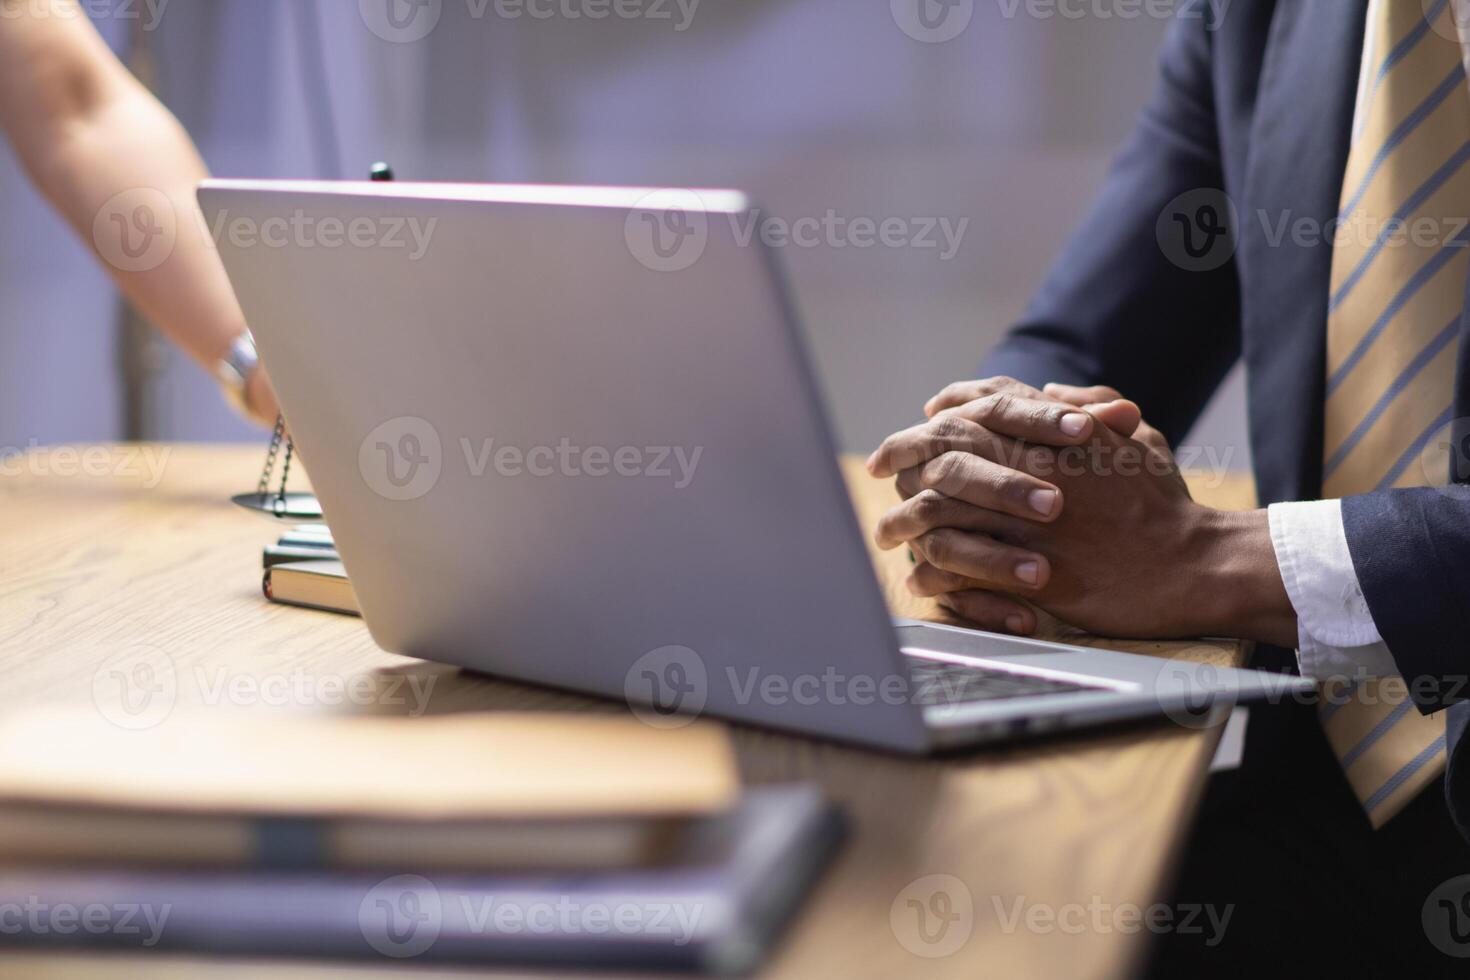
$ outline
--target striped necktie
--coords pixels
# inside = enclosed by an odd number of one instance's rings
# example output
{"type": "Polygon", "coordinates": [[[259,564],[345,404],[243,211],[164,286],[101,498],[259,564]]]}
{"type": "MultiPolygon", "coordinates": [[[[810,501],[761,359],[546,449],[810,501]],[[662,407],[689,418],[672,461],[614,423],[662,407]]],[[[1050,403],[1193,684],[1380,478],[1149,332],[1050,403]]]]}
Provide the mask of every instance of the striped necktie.
{"type": "MultiPolygon", "coordinates": [[[[1446,0],[1373,0],[1370,6],[1358,116],[1344,180],[1333,258],[1328,322],[1324,494],[1328,498],[1441,482],[1421,462],[1425,448],[1451,424],[1456,349],[1470,263],[1465,217],[1470,213],[1470,96],[1452,9],[1446,0]]],[[[1404,682],[1395,678],[1360,682],[1348,696],[1328,700],[1320,712],[1327,736],[1374,827],[1381,826],[1444,771],[1445,723],[1442,715],[1424,717],[1409,700],[1404,682]]]]}

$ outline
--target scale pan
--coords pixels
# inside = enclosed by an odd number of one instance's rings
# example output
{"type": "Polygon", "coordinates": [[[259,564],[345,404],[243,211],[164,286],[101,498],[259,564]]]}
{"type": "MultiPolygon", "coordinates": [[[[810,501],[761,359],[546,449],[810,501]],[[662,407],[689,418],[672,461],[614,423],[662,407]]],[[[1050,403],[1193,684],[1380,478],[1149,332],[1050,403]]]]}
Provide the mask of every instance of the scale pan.
{"type": "Polygon", "coordinates": [[[283,495],[277,492],[251,492],[233,497],[231,502],[248,510],[280,520],[301,521],[316,521],[322,518],[322,511],[315,494],[300,492],[288,492],[283,495]]]}

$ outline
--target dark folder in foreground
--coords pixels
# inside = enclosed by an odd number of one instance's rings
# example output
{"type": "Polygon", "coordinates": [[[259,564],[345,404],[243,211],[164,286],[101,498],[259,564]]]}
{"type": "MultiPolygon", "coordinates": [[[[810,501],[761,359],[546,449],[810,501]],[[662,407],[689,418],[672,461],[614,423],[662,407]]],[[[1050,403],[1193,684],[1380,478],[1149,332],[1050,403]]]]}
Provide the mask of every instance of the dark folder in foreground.
{"type": "Polygon", "coordinates": [[[812,786],[754,788],[728,813],[693,822],[667,864],[642,870],[546,875],[293,874],[46,870],[0,871],[0,907],[77,910],[86,928],[54,929],[44,912],[25,917],[19,933],[6,937],[10,944],[207,952],[228,955],[359,958],[404,962],[461,962],[586,968],[661,969],[727,974],[753,970],[841,839],[841,817],[812,786]]]}

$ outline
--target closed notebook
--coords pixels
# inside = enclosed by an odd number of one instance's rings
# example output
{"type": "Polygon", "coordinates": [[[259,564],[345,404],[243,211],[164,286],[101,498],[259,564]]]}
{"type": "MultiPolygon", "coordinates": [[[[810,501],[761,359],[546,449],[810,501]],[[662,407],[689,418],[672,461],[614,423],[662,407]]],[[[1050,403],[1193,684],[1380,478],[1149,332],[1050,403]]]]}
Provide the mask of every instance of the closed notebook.
{"type": "Polygon", "coordinates": [[[294,526],[280,537],[280,544],[305,544],[319,547],[334,548],[334,542],[329,528],[324,524],[303,524],[294,526]]]}
{"type": "Polygon", "coordinates": [[[287,718],[247,715],[175,716],[156,728],[137,732],[120,730],[93,713],[20,716],[0,725],[0,864],[63,863],[230,868],[410,870],[601,869],[656,864],[668,842],[691,820],[723,811],[737,798],[738,781],[725,732],[713,723],[664,732],[623,717],[541,714],[482,714],[419,718],[287,718]]]}
{"type": "Polygon", "coordinates": [[[355,594],[340,561],[317,560],[277,564],[266,569],[263,581],[263,590],[266,597],[275,602],[355,615],[361,615],[355,594]]]}
{"type": "MultiPolygon", "coordinates": [[[[276,544],[266,547],[263,552],[263,567],[269,569],[283,564],[312,561],[340,561],[340,557],[335,548],[335,543],[324,525],[298,525],[280,537],[276,544]]],[[[267,585],[267,595],[270,589],[267,585]]]]}
{"type": "Polygon", "coordinates": [[[305,562],[340,561],[339,555],[332,549],[310,545],[279,543],[265,548],[262,554],[262,564],[265,569],[271,569],[279,565],[305,562]]]}

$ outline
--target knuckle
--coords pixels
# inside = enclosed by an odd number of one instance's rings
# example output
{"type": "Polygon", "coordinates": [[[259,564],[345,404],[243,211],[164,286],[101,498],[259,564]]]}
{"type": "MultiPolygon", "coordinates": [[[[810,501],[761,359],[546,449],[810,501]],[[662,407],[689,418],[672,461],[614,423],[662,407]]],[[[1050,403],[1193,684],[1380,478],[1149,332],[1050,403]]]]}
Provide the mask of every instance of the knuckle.
{"type": "Polygon", "coordinates": [[[922,526],[931,526],[941,518],[948,498],[934,490],[928,489],[915,496],[911,502],[912,514],[914,520],[922,526]]]}
{"type": "Polygon", "coordinates": [[[955,416],[944,416],[930,423],[931,434],[937,437],[958,437],[964,435],[969,430],[969,423],[955,416]]]}
{"type": "Polygon", "coordinates": [[[1019,474],[1014,470],[1001,466],[991,466],[986,469],[981,482],[992,495],[998,498],[1011,493],[1019,482],[1019,474]]]}
{"type": "Polygon", "coordinates": [[[1046,403],[1033,399],[1023,397],[1014,399],[1013,410],[1018,419],[1028,422],[1044,422],[1050,419],[1054,411],[1060,411],[1060,406],[1054,407],[1046,403]]]}
{"type": "Polygon", "coordinates": [[[930,440],[934,445],[944,447],[953,448],[967,440],[972,431],[972,424],[954,416],[945,416],[935,420],[930,426],[930,440]]]}
{"type": "Polygon", "coordinates": [[[1135,439],[1159,447],[1168,448],[1168,441],[1159,430],[1145,423],[1141,422],[1135,432],[1135,439]]]}
{"type": "Polygon", "coordinates": [[[975,382],[968,381],[952,382],[945,386],[938,395],[938,400],[949,402],[966,400],[975,388],[975,382]]]}
{"type": "Polygon", "coordinates": [[[932,531],[927,533],[920,538],[920,546],[930,564],[938,568],[945,566],[953,554],[952,540],[950,535],[942,531],[932,531]]]}
{"type": "Polygon", "coordinates": [[[926,469],[926,488],[938,490],[942,492],[958,490],[963,481],[967,455],[959,452],[946,452],[935,459],[931,466],[926,469]]]}
{"type": "Polygon", "coordinates": [[[992,393],[1020,386],[1019,382],[1010,376],[1002,375],[997,375],[984,380],[980,383],[985,393],[992,393]]]}
{"type": "Polygon", "coordinates": [[[1014,398],[1008,391],[994,391],[978,399],[976,406],[976,416],[982,420],[991,420],[1003,417],[1009,412],[1014,398]]]}

